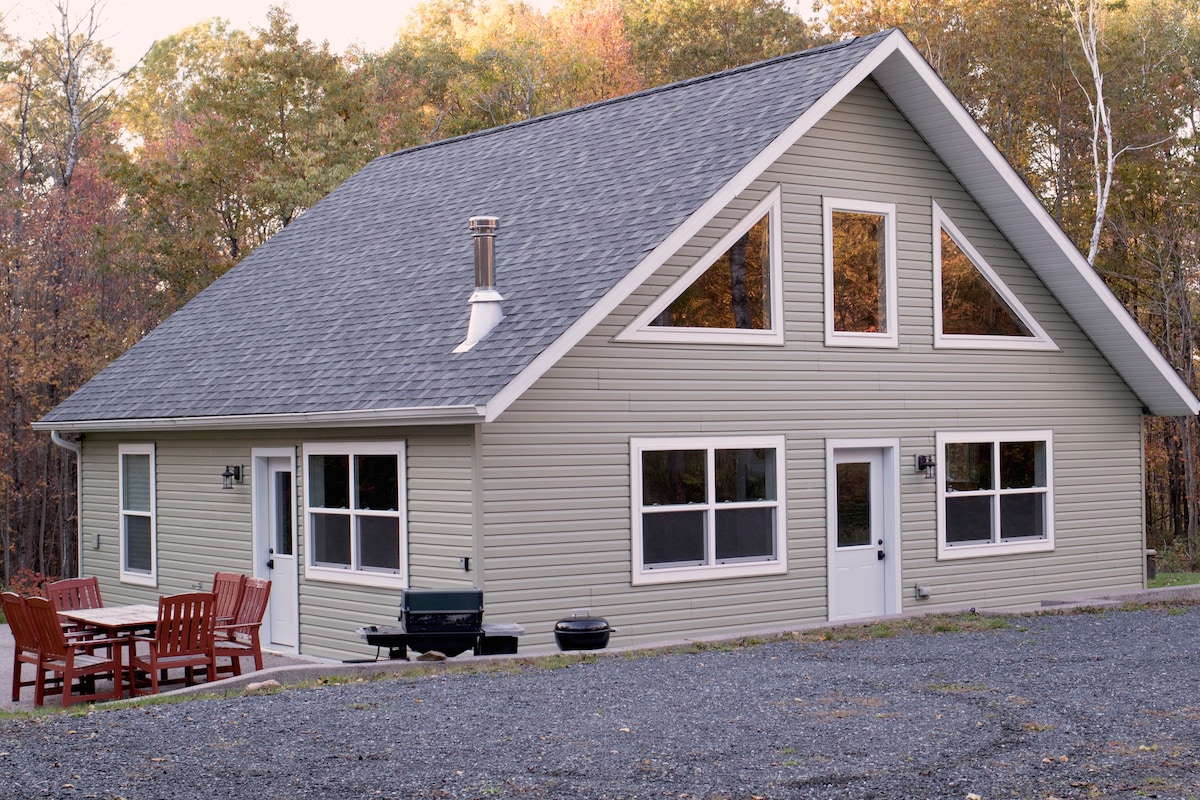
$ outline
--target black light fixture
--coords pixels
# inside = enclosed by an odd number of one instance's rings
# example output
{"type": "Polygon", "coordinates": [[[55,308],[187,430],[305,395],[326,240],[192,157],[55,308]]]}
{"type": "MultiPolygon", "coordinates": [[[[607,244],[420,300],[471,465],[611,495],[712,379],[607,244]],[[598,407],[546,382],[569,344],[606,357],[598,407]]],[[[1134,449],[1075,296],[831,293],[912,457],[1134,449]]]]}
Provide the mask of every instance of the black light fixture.
{"type": "Polygon", "coordinates": [[[223,481],[222,488],[228,490],[233,489],[234,482],[241,484],[243,480],[243,465],[235,465],[231,466],[227,465],[221,475],[223,481]]]}
{"type": "Polygon", "coordinates": [[[924,471],[926,479],[931,479],[935,477],[934,471],[936,466],[936,461],[934,455],[916,455],[916,467],[917,471],[924,471]]]}

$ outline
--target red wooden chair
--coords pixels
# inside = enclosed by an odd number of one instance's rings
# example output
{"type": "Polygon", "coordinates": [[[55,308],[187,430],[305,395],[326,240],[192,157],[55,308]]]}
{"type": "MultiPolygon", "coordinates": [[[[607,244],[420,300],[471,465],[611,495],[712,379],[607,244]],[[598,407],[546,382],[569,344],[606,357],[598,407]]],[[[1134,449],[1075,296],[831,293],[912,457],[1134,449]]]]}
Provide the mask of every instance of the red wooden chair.
{"type": "MultiPolygon", "coordinates": [[[[82,609],[98,608],[103,607],[98,578],[93,576],[88,578],[75,578],[59,580],[48,584],[46,588],[47,596],[57,612],[82,609]]],[[[60,624],[70,633],[78,632],[81,627],[61,617],[60,624]]]]}
{"type": "Polygon", "coordinates": [[[130,696],[140,695],[139,673],[146,673],[151,693],[158,693],[162,676],[170,669],[184,668],[184,679],[190,686],[194,681],[195,667],[204,667],[207,681],[215,677],[214,660],[215,596],[210,592],[195,592],[161,597],[159,601],[157,625],[153,636],[132,638],[130,665],[130,696]],[[145,655],[137,650],[138,643],[145,643],[149,646],[145,655]]]}
{"type": "Polygon", "coordinates": [[[46,588],[48,597],[54,607],[58,611],[98,608],[103,607],[98,578],[94,577],[65,579],[49,583],[46,588]]]}
{"type": "Polygon", "coordinates": [[[11,592],[0,593],[0,605],[11,629],[14,641],[12,700],[18,703],[20,696],[20,690],[25,687],[35,686],[37,681],[38,651],[38,644],[35,631],[29,618],[24,599],[18,594],[11,592]],[[33,665],[35,672],[34,677],[27,681],[21,680],[24,664],[33,665]]]}
{"type": "Polygon", "coordinates": [[[35,690],[35,705],[42,706],[47,693],[61,693],[63,707],[69,707],[73,702],[120,699],[122,693],[122,656],[124,639],[93,639],[71,640],[63,631],[55,608],[47,598],[30,597],[24,601],[28,616],[38,641],[39,652],[35,690]],[[110,675],[113,686],[104,692],[96,688],[95,678],[110,675]],[[47,687],[57,678],[61,678],[61,689],[52,690],[47,687]],[[78,695],[74,691],[77,687],[81,690],[78,695]],[[100,655],[106,649],[107,655],[100,655]]]}
{"type": "Polygon", "coordinates": [[[247,577],[234,623],[219,627],[214,653],[217,658],[229,657],[231,661],[231,669],[234,675],[241,675],[240,659],[244,657],[254,657],[255,670],[263,669],[263,660],[259,632],[270,594],[271,581],[247,577]]]}
{"type": "Polygon", "coordinates": [[[217,626],[230,624],[234,621],[247,576],[238,573],[226,572],[217,572],[214,576],[212,590],[216,597],[216,622],[217,626]]]}

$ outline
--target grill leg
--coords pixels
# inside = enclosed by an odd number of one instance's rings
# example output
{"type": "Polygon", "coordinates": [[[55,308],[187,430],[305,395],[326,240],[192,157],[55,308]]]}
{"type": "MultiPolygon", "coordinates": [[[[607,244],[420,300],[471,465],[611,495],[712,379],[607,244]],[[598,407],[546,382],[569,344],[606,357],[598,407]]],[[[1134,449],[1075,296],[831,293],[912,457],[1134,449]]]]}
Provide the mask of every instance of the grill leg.
{"type": "Polygon", "coordinates": [[[400,644],[400,645],[388,647],[389,655],[389,660],[408,660],[406,644],[400,644]]]}

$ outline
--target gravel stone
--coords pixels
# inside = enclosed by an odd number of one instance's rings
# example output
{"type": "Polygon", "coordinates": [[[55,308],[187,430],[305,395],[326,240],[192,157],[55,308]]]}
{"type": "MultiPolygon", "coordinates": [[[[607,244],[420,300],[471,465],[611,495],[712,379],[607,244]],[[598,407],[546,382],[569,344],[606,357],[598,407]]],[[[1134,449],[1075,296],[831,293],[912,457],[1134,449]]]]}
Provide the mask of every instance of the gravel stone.
{"type": "Polygon", "coordinates": [[[1006,630],[803,643],[787,640],[747,646],[719,645],[689,653],[568,660],[569,666],[455,675],[444,671],[395,679],[289,690],[279,693],[0,721],[0,796],[17,800],[40,798],[280,798],[936,798],[1186,798],[1200,796],[1200,607],[1014,617],[1006,630]]]}

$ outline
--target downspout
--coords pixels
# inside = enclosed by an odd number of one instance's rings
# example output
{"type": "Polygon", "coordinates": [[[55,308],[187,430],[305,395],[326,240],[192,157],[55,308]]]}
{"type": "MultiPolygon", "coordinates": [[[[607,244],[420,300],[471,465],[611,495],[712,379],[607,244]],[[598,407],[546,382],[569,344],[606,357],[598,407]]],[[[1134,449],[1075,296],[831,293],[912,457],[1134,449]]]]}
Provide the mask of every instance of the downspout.
{"type": "Polygon", "coordinates": [[[76,576],[82,575],[82,539],[83,535],[82,528],[82,467],[81,460],[82,448],[80,443],[64,439],[56,429],[51,429],[51,439],[54,444],[75,454],[77,461],[77,485],[76,489],[77,509],[76,515],[77,523],[76,541],[77,549],[77,561],[76,576]]]}

